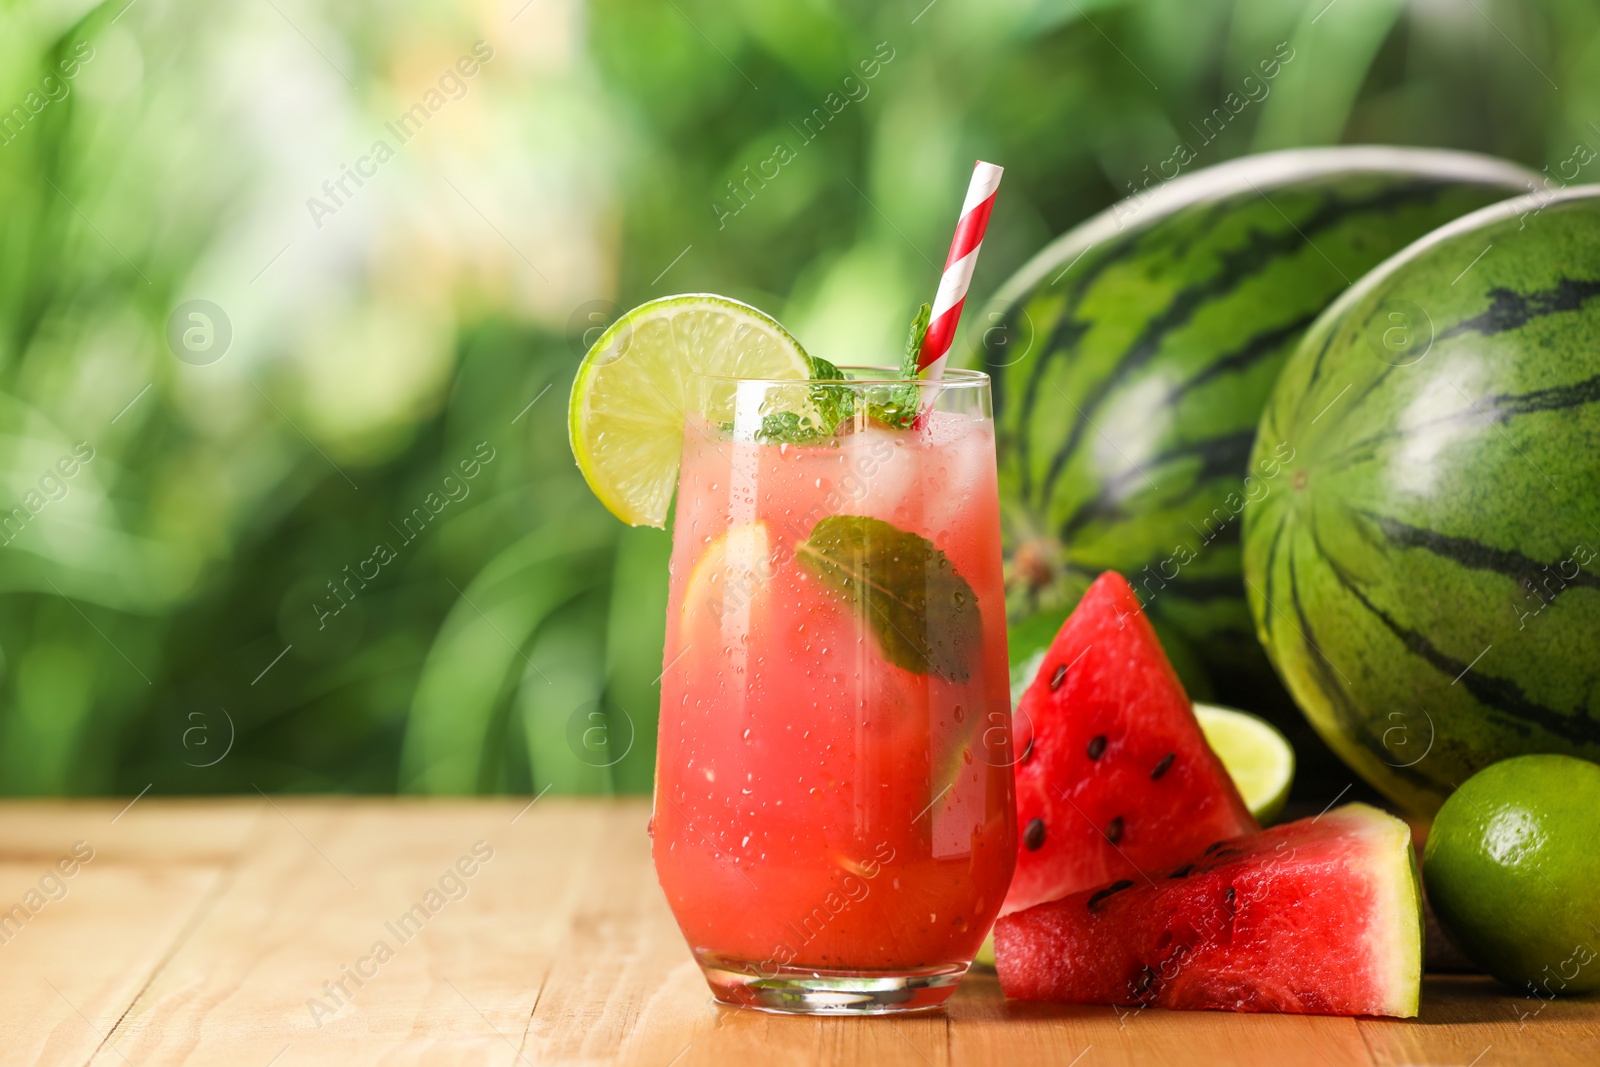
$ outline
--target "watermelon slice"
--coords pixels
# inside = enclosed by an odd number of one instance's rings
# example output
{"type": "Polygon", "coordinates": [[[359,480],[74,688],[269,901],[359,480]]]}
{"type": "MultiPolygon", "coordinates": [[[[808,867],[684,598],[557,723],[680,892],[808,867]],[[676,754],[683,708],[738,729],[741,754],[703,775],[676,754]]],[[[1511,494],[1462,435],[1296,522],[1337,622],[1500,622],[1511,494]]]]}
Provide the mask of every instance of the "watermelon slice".
{"type": "Polygon", "coordinates": [[[1360,803],[1211,847],[1173,869],[1149,877],[1138,875],[999,919],[995,931],[999,979],[1006,995],[1017,999],[1106,1004],[1145,1004],[1173,1008],[1317,1014],[1415,1016],[1422,969],[1420,894],[1408,827],[1400,820],[1360,803]]]}
{"type": "Polygon", "coordinates": [[[1253,832],[1259,828],[1224,767],[1208,745],[1187,697],[1132,589],[1120,575],[1108,571],[1095,580],[1058,633],[1016,711],[1018,862],[1002,915],[1118,879],[1136,878],[1140,871],[1165,871],[1214,842],[1253,832]]]}

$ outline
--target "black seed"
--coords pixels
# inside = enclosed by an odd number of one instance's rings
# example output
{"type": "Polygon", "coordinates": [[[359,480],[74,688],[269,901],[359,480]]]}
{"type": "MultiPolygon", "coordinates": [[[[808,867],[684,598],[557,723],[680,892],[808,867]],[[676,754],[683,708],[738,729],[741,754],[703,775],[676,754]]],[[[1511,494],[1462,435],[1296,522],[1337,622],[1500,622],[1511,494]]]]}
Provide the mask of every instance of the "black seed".
{"type": "Polygon", "coordinates": [[[1087,748],[1087,755],[1090,760],[1098,760],[1104,752],[1106,745],[1106,739],[1105,735],[1097,735],[1089,741],[1087,748]]]}
{"type": "Polygon", "coordinates": [[[1178,879],[1185,878],[1194,871],[1195,865],[1191,863],[1183,866],[1172,872],[1168,877],[1171,879],[1178,879]]]}
{"type": "Polygon", "coordinates": [[[1113,844],[1119,842],[1123,834],[1124,822],[1122,817],[1114,817],[1106,827],[1105,834],[1107,840],[1113,844]]]}
{"type": "Polygon", "coordinates": [[[1025,830],[1023,840],[1024,846],[1030,851],[1036,851],[1044,844],[1046,836],[1046,828],[1042,818],[1036,818],[1029,822],[1025,830]]]}
{"type": "Polygon", "coordinates": [[[1225,848],[1215,853],[1214,858],[1221,859],[1244,854],[1244,850],[1235,848],[1225,848]]]}
{"type": "Polygon", "coordinates": [[[1175,753],[1169,752],[1158,763],[1151,773],[1150,778],[1154,780],[1160,779],[1170,768],[1175,758],[1175,753]]]}
{"type": "Polygon", "coordinates": [[[1156,972],[1146,965],[1137,979],[1130,983],[1130,990],[1136,998],[1143,998],[1149,993],[1157,977],[1156,972]]]}
{"type": "Polygon", "coordinates": [[[1053,673],[1049,684],[1049,688],[1051,692],[1058,690],[1063,681],[1067,671],[1067,665],[1063,664],[1058,666],[1053,673]]]}
{"type": "Polygon", "coordinates": [[[1231,885],[1226,892],[1225,899],[1227,903],[1232,904],[1235,899],[1235,889],[1231,885]]]}
{"type": "Polygon", "coordinates": [[[1225,844],[1225,841],[1217,841],[1208,846],[1204,854],[1206,855],[1210,855],[1225,844]]]}
{"type": "Polygon", "coordinates": [[[1091,896],[1087,903],[1088,910],[1092,911],[1105,899],[1130,887],[1134,884],[1131,880],[1118,880],[1105,888],[1098,891],[1091,896]]]}
{"type": "Polygon", "coordinates": [[[1019,763],[1024,763],[1028,761],[1031,755],[1032,750],[1034,746],[1034,738],[1030,736],[1019,758],[1019,763]]]}

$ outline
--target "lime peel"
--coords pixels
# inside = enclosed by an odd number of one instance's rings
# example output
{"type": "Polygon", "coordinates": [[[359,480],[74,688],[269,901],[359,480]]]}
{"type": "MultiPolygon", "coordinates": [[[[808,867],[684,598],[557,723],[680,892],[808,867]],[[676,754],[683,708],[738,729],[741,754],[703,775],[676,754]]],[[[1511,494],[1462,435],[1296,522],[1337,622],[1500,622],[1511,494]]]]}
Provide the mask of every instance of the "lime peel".
{"type": "Polygon", "coordinates": [[[800,345],[775,319],[744,303],[711,294],[687,294],[654,299],[624,314],[604,332],[587,353],[575,377],[568,407],[569,441],[578,466],[595,495],[615,516],[632,525],[664,526],[676,482],[692,381],[701,374],[756,379],[806,380],[813,376],[813,364],[800,345]]]}
{"type": "Polygon", "coordinates": [[[1240,710],[1196,702],[1194,710],[1207,741],[1222,762],[1253,816],[1264,825],[1272,822],[1285,806],[1293,780],[1295,765],[1294,752],[1286,738],[1274,727],[1262,719],[1240,710]]]}

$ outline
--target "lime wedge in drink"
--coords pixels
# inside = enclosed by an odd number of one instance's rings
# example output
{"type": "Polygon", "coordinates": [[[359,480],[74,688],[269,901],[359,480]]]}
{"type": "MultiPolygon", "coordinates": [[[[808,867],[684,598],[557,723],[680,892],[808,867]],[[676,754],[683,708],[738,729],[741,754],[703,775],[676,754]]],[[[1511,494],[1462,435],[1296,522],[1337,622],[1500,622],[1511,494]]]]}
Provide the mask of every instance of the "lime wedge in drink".
{"type": "Polygon", "coordinates": [[[1294,753],[1287,739],[1275,728],[1260,718],[1238,710],[1196,702],[1194,710],[1207,741],[1221,760],[1253,816],[1264,825],[1269,823],[1283,810],[1294,775],[1294,753]]]}
{"type": "Polygon", "coordinates": [[[772,573],[771,543],[766,524],[758,520],[734,525],[710,543],[693,568],[680,609],[686,620],[709,619],[714,632],[719,631],[723,616],[748,612],[749,607],[764,590],[772,573]]]}
{"type": "Polygon", "coordinates": [[[663,526],[677,478],[690,382],[697,373],[747,378],[806,380],[812,376],[813,365],[797,341],[774,319],[749,305],[714,295],[692,294],[655,299],[628,312],[608,328],[586,355],[574,380],[569,405],[569,434],[573,454],[592,491],[613,514],[632,525],[663,526]]]}

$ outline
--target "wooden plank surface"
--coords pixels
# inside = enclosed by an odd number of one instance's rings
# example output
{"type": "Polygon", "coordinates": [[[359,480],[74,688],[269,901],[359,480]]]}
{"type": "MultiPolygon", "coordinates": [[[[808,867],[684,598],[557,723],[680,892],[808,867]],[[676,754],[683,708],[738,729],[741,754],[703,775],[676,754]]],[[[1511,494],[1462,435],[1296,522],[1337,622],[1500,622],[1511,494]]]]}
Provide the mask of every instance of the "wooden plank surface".
{"type": "Polygon", "coordinates": [[[1006,1065],[1415,1065],[1592,1064],[1600,1061],[1600,1001],[1517,998],[1483,978],[1429,977],[1420,1019],[1408,1021],[1189,1013],[1009,1003],[991,976],[971,975],[941,1015],[857,1020],[788,1018],[714,1006],[669,915],[650,866],[645,801],[518,801],[314,800],[257,797],[214,801],[14,802],[0,804],[0,911],[22,904],[26,917],[0,924],[0,1067],[11,1064],[116,1065],[216,1064],[269,1067],[321,1064],[623,1064],[645,1067],[735,1064],[1006,1065]]]}

